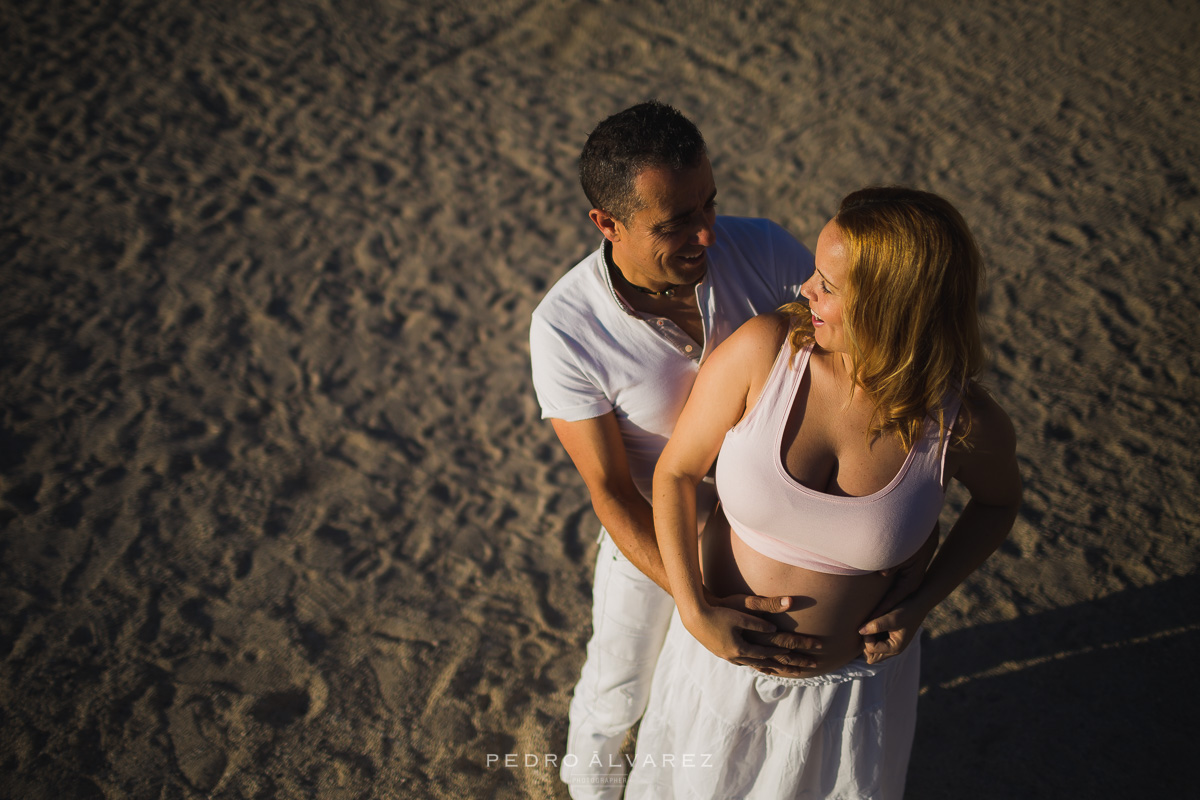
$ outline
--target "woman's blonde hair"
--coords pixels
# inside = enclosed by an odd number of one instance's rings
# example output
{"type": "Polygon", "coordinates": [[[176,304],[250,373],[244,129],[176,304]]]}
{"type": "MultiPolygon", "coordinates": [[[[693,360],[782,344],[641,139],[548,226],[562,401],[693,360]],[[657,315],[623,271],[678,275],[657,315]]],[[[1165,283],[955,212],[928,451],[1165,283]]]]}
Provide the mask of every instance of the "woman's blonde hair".
{"type": "MultiPolygon", "coordinates": [[[[868,436],[896,433],[907,451],[922,434],[927,417],[934,418],[943,436],[947,429],[943,406],[950,395],[964,394],[984,363],[976,300],[982,277],[982,261],[977,245],[960,213],[948,202],[935,194],[902,187],[871,187],[847,195],[833,220],[841,231],[849,256],[849,272],[843,292],[843,320],[852,363],[852,378],[876,405],[868,436]]],[[[780,309],[796,317],[791,338],[793,352],[814,341],[813,322],[806,306],[795,302],[780,309]]],[[[956,430],[960,441],[969,428],[969,415],[956,430]]]]}

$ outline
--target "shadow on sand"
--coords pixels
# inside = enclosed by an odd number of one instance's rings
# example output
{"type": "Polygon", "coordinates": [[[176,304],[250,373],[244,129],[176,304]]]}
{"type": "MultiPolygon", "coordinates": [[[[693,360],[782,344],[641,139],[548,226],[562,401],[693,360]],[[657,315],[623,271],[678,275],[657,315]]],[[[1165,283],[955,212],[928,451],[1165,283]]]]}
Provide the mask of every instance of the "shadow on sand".
{"type": "Polygon", "coordinates": [[[1195,725],[1200,719],[1200,686],[1196,678],[1200,657],[1200,576],[1169,579],[1150,587],[1122,592],[1093,602],[953,633],[924,643],[918,726],[906,792],[907,800],[1009,800],[1194,796],[1195,782],[1188,765],[1195,756],[1195,725]]]}

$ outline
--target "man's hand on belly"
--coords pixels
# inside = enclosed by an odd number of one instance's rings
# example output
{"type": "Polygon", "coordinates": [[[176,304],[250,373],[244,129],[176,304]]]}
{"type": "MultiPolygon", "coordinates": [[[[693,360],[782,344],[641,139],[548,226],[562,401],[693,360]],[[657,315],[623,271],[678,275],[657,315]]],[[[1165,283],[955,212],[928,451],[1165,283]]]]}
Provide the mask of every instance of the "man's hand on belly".
{"type": "Polygon", "coordinates": [[[748,641],[761,645],[785,648],[788,652],[761,659],[746,659],[745,664],[768,674],[798,678],[809,677],[820,664],[820,652],[823,646],[820,638],[787,631],[777,631],[773,633],[765,633],[753,631],[745,631],[742,636],[748,641]]]}

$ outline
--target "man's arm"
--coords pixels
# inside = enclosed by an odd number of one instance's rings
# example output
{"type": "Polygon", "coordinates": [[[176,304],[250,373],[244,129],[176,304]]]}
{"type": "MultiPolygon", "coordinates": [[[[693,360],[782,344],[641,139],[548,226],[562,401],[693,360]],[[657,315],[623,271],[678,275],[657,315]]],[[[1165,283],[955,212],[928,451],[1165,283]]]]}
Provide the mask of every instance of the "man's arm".
{"type": "Polygon", "coordinates": [[[577,421],[551,420],[553,428],[588,488],[595,513],[619,549],[633,565],[666,591],[670,592],[669,586],[655,537],[651,507],[635,486],[630,474],[625,449],[613,411],[601,416],[577,421]]]}

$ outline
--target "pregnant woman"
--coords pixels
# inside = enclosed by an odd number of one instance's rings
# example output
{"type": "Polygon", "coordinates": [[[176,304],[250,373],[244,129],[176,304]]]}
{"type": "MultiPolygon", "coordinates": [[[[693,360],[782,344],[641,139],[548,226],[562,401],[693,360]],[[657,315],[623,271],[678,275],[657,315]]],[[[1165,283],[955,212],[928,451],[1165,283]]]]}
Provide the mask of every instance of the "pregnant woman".
{"type": "Polygon", "coordinates": [[[1013,429],[1007,415],[973,380],[983,361],[975,302],[982,260],[960,213],[937,195],[901,188],[872,188],[850,194],[818,237],[815,274],[802,288],[809,305],[795,304],[749,321],[707,359],[655,473],[653,502],[657,534],[677,608],[653,683],[651,702],[641,728],[626,798],[901,798],[915,724],[919,663],[919,628],[926,615],[989,556],[1012,528],[1021,495],[1013,429]],[[893,578],[881,573],[913,556],[937,521],[951,478],[965,486],[971,498],[934,558],[921,585],[882,620],[863,628],[893,578]],[[820,638],[806,667],[759,668],[778,651],[754,642],[754,633],[776,627],[820,638]],[[729,525],[710,526],[700,548],[695,533],[693,493],[715,458],[717,487],[729,525]],[[716,596],[740,593],[793,597],[789,611],[767,620],[705,603],[705,586],[716,596]]]}

